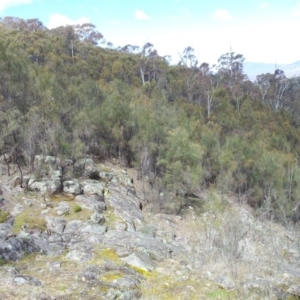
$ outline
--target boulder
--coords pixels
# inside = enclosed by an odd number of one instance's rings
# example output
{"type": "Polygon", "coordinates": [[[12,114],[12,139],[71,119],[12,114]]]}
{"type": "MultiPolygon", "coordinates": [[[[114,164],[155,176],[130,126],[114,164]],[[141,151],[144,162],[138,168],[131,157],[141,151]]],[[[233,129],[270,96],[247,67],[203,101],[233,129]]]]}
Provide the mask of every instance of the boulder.
{"type": "Polygon", "coordinates": [[[95,237],[98,235],[103,235],[107,230],[106,226],[102,225],[97,223],[97,224],[93,222],[85,222],[83,226],[81,227],[79,231],[80,233],[84,233],[86,238],[89,238],[85,235],[88,234],[95,235],[95,237]]]}
{"type": "Polygon", "coordinates": [[[73,261],[76,261],[80,263],[85,263],[90,260],[92,259],[93,255],[93,247],[92,247],[88,245],[84,245],[80,244],[81,245],[76,245],[73,249],[68,252],[66,256],[66,259],[73,261]]]}
{"type": "Polygon", "coordinates": [[[155,265],[153,260],[146,254],[142,252],[138,251],[137,251],[126,257],[122,258],[123,261],[129,265],[130,265],[141,270],[149,272],[154,270],[155,269],[155,265]]]}
{"type": "Polygon", "coordinates": [[[77,195],[81,194],[82,190],[81,186],[78,181],[68,180],[63,182],[63,192],[69,194],[77,195]]]}
{"type": "Polygon", "coordinates": [[[60,201],[57,207],[56,206],[57,215],[59,215],[60,216],[69,214],[70,210],[70,208],[67,202],[63,201],[61,203],[60,201]]]}
{"type": "Polygon", "coordinates": [[[74,163],[73,170],[74,175],[76,178],[81,177],[87,177],[93,179],[100,179],[99,172],[96,167],[93,160],[89,158],[79,159],[75,164],[74,163]]]}
{"type": "Polygon", "coordinates": [[[56,157],[52,156],[36,155],[34,161],[34,168],[36,169],[40,176],[44,177],[45,176],[50,176],[52,172],[52,171],[59,170],[60,159],[56,157]]]}
{"type": "Polygon", "coordinates": [[[88,180],[82,181],[81,184],[83,188],[83,191],[84,195],[90,196],[93,195],[103,196],[103,192],[105,187],[105,183],[96,180],[90,179],[88,180]]]}
{"type": "Polygon", "coordinates": [[[120,255],[128,253],[127,255],[131,254],[134,251],[141,251],[148,254],[152,259],[159,261],[170,257],[171,252],[175,251],[175,249],[172,249],[165,244],[151,236],[142,234],[141,232],[109,230],[111,231],[106,232],[104,236],[104,244],[108,247],[112,248],[120,255]]]}
{"type": "Polygon", "coordinates": [[[101,195],[92,195],[88,196],[84,195],[79,195],[75,197],[74,201],[82,207],[88,209],[98,211],[96,212],[100,213],[107,208],[106,207],[104,200],[104,197],[101,195]]]}
{"type": "Polygon", "coordinates": [[[107,181],[111,181],[113,179],[114,175],[112,172],[106,172],[102,171],[101,173],[100,171],[100,175],[99,173],[101,179],[107,181]]]}
{"type": "Polygon", "coordinates": [[[105,222],[105,218],[104,218],[103,214],[97,213],[99,212],[95,212],[91,215],[90,219],[93,220],[91,221],[97,224],[101,224],[100,225],[104,223],[105,222]]]}
{"type": "Polygon", "coordinates": [[[36,286],[40,286],[42,285],[41,281],[40,281],[34,277],[30,276],[18,275],[14,277],[13,282],[19,285],[27,284],[36,286]]]}
{"type": "Polygon", "coordinates": [[[63,233],[66,226],[67,222],[64,218],[60,217],[46,216],[45,218],[47,226],[47,229],[51,232],[53,232],[61,234],[63,233]]]}
{"type": "Polygon", "coordinates": [[[1,238],[5,239],[7,236],[12,234],[12,225],[11,225],[7,223],[1,223],[0,226],[0,240],[1,238]]]}
{"type": "Polygon", "coordinates": [[[140,227],[143,227],[144,221],[143,215],[140,209],[140,203],[138,198],[131,195],[132,194],[127,194],[127,188],[123,186],[110,183],[109,188],[109,194],[105,197],[106,202],[109,206],[113,208],[115,214],[117,214],[127,225],[127,230],[136,231],[135,223],[140,227]]]}
{"type": "Polygon", "coordinates": [[[50,195],[53,194],[61,192],[61,181],[60,177],[53,177],[48,179],[46,178],[39,180],[33,179],[35,178],[30,177],[25,185],[26,188],[31,191],[35,191],[43,193],[49,193],[50,195]]]}
{"type": "Polygon", "coordinates": [[[26,254],[28,254],[40,251],[39,247],[35,244],[33,239],[31,237],[29,238],[23,238],[12,236],[5,239],[0,239],[0,259],[7,261],[15,261],[20,259],[26,254]]]}

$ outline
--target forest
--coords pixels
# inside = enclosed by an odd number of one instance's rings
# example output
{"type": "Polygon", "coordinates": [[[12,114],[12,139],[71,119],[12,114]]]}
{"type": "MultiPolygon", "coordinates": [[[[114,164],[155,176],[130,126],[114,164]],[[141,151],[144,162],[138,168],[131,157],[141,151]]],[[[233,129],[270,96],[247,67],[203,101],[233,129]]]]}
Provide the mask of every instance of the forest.
{"type": "Polygon", "coordinates": [[[106,40],[93,24],[60,27],[49,30],[37,19],[24,20],[16,17],[4,17],[0,23],[0,154],[8,164],[16,163],[21,173],[23,169],[29,168],[34,172],[33,162],[35,155],[42,154],[75,160],[89,156],[104,160],[116,159],[122,165],[138,168],[140,180],[147,180],[157,192],[171,192],[168,201],[188,195],[198,195],[202,190],[215,189],[224,194],[233,195],[256,210],[263,210],[267,216],[281,222],[297,221],[300,198],[300,163],[298,159],[300,151],[300,77],[287,78],[282,70],[256,76],[255,82],[250,81],[243,72],[244,55],[232,52],[223,54],[214,66],[199,62],[192,47],[187,46],[180,55],[180,63],[172,65],[168,56],[161,57],[149,41],[142,48],[131,44],[116,48],[106,40]]]}

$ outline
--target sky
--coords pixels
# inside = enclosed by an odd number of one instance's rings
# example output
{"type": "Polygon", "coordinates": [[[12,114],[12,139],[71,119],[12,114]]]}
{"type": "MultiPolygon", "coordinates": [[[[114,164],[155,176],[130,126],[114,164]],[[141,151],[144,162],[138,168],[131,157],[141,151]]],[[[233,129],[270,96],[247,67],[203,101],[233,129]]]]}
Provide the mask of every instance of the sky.
{"type": "Polygon", "coordinates": [[[299,38],[300,22],[300,0],[279,0],[267,1],[253,0],[249,1],[243,0],[236,1],[230,0],[150,0],[19,0],[0,0],[0,17],[11,16],[25,19],[38,18],[49,29],[70,24],[93,23],[104,36],[106,40],[112,42],[115,47],[129,44],[141,46],[147,42],[152,43],[160,55],[171,55],[175,61],[187,46],[195,48],[195,53],[200,63],[205,62],[213,65],[222,54],[232,51],[243,54],[247,61],[284,64],[285,63],[292,63],[300,60],[300,42],[299,38]]]}

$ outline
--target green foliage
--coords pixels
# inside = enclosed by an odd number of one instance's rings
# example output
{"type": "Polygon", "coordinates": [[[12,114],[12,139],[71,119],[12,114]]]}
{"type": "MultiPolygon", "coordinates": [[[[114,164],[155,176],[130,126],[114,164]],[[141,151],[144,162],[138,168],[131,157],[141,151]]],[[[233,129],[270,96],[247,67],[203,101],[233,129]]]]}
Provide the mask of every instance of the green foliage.
{"type": "Polygon", "coordinates": [[[164,177],[167,185],[170,184],[176,189],[180,188],[182,184],[190,189],[192,189],[200,185],[202,177],[202,161],[201,161],[203,152],[201,148],[198,144],[191,141],[188,132],[183,128],[177,127],[169,132],[167,137],[166,144],[164,152],[158,162],[158,166],[163,166],[165,170],[165,175],[164,177]]]}
{"type": "Polygon", "coordinates": [[[73,211],[76,213],[81,212],[82,211],[82,207],[79,205],[74,205],[73,207],[73,211]]]}
{"type": "MultiPolygon", "coordinates": [[[[127,45],[122,51],[101,48],[94,43],[103,37],[91,23],[83,27],[69,26],[48,30],[37,20],[22,20],[18,18],[4,18],[0,23],[0,155],[6,154],[33,167],[34,155],[42,154],[75,159],[89,155],[95,155],[100,158],[118,158],[121,164],[135,166],[139,169],[141,177],[147,177],[151,185],[159,190],[197,192],[201,188],[215,187],[223,193],[234,193],[247,198],[248,203],[256,207],[266,207],[273,212],[284,212],[290,216],[300,197],[300,178],[298,158],[300,154],[299,105],[299,78],[289,79],[271,74],[260,76],[254,84],[246,79],[242,72],[243,55],[235,55],[239,66],[231,72],[229,54],[223,55],[219,62],[219,72],[212,74],[208,64],[200,64],[190,55],[192,65],[169,66],[165,59],[158,55],[151,44],[141,50],[135,50],[140,54],[129,53],[134,46],[127,45]],[[271,86],[264,94],[265,84],[271,86]]],[[[185,48],[192,54],[192,48],[185,48]]]]}

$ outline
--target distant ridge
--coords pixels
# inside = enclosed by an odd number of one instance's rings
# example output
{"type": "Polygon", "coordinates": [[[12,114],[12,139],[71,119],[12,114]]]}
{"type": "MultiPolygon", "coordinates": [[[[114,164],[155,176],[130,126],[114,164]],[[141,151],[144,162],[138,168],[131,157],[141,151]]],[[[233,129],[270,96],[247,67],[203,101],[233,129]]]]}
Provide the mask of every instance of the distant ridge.
{"type": "MultiPolygon", "coordinates": [[[[244,62],[244,73],[247,74],[250,80],[253,81],[256,79],[256,76],[265,73],[269,73],[273,74],[275,70],[275,63],[262,63],[248,62],[244,62]]],[[[284,71],[287,77],[289,77],[300,76],[300,61],[298,61],[290,64],[278,64],[277,63],[276,68],[284,71]]]]}

